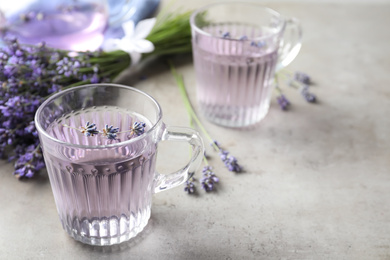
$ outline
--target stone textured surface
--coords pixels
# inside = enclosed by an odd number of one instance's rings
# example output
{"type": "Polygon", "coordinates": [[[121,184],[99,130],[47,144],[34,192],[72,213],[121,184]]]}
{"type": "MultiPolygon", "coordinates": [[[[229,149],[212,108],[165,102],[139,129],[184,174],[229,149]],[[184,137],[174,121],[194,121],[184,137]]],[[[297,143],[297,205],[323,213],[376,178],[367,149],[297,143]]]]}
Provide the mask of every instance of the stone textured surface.
{"type": "MultiPolygon", "coordinates": [[[[11,174],[13,165],[0,161],[0,259],[390,259],[390,135],[390,53],[388,49],[390,38],[390,4],[383,1],[375,4],[367,0],[353,3],[270,2],[264,3],[286,15],[299,17],[304,27],[304,39],[302,51],[288,69],[305,71],[313,77],[315,84],[312,91],[320,97],[317,105],[307,104],[293,88],[286,88],[286,93],[293,104],[289,112],[281,112],[274,101],[266,118],[254,128],[243,130],[226,129],[204,121],[206,128],[245,166],[245,173],[233,174],[225,169],[216,156],[210,161],[221,181],[216,193],[207,194],[200,190],[198,197],[187,196],[180,188],[154,195],[151,221],[144,232],[131,241],[112,247],[91,247],[75,241],[62,230],[46,173],[31,181],[19,182],[11,174]]],[[[161,103],[166,124],[188,126],[188,119],[172,76],[163,63],[146,66],[140,73],[147,76],[147,80],[135,81],[136,76],[122,78],[121,83],[133,85],[151,94],[161,103]]],[[[158,168],[160,172],[172,171],[186,161],[188,148],[163,143],[160,150],[158,168]]],[[[190,57],[175,58],[179,72],[184,74],[189,93],[195,98],[195,79],[190,57]]],[[[189,8],[198,7],[210,1],[185,1],[189,8]]]]}

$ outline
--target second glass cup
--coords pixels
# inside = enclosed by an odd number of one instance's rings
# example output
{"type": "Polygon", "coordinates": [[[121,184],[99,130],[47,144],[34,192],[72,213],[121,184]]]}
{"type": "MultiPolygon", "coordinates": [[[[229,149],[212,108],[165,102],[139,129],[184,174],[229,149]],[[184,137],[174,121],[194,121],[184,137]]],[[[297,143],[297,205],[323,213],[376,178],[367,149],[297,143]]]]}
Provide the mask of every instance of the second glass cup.
{"type": "Polygon", "coordinates": [[[297,55],[301,46],[301,27],[296,19],[287,19],[275,11],[253,2],[224,2],[203,7],[193,13],[190,20],[192,31],[192,41],[194,62],[197,85],[197,100],[204,115],[211,121],[217,124],[230,127],[243,127],[252,125],[263,119],[268,112],[275,71],[288,65],[297,55]]]}

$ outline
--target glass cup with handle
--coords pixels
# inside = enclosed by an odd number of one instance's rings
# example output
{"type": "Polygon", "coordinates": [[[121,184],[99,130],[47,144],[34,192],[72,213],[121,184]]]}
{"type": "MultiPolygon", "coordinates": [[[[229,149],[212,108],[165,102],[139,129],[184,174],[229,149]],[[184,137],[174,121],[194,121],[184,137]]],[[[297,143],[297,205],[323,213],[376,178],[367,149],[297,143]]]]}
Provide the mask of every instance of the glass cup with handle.
{"type": "Polygon", "coordinates": [[[93,245],[110,245],[124,242],[137,235],[147,224],[150,217],[153,194],[182,184],[198,167],[201,161],[204,149],[202,140],[196,131],[188,128],[166,126],[162,120],[162,112],[158,102],[146,93],[131,87],[114,84],[92,84],[71,88],[57,93],[46,100],[37,110],[35,120],[56,205],[63,228],[76,240],[93,245]],[[189,143],[193,150],[188,164],[172,174],[158,174],[155,169],[159,141],[177,141],[189,143]]]}
{"type": "Polygon", "coordinates": [[[228,1],[214,4],[196,10],[191,17],[193,55],[197,86],[197,100],[201,110],[207,119],[219,125],[230,127],[244,127],[254,125],[265,117],[269,109],[271,92],[274,82],[274,75],[276,71],[288,65],[297,55],[301,47],[302,30],[298,20],[294,18],[288,19],[277,12],[253,1],[246,1],[234,2],[228,1]]]}

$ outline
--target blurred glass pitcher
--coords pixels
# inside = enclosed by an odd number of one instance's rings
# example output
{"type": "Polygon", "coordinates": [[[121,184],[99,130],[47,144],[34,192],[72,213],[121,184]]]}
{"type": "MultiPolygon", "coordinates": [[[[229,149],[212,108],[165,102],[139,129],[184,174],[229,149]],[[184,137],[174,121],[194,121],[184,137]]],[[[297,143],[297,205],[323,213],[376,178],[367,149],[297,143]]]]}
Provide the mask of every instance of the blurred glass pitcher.
{"type": "Polygon", "coordinates": [[[107,0],[17,0],[15,1],[1,1],[0,6],[0,35],[4,38],[17,38],[21,43],[32,44],[36,44],[44,42],[49,46],[54,48],[77,51],[93,51],[100,47],[104,39],[104,33],[107,28],[109,16],[109,10],[107,0]]]}

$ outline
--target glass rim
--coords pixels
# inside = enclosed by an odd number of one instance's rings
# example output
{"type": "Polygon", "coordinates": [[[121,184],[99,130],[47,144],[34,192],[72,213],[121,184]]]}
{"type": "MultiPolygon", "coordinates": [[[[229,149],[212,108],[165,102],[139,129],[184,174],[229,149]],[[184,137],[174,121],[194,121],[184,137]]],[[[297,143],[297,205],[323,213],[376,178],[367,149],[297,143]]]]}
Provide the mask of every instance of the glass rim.
{"type": "Polygon", "coordinates": [[[213,3],[199,8],[192,13],[190,17],[190,22],[191,28],[199,33],[209,37],[215,38],[219,38],[230,41],[241,41],[239,42],[256,41],[261,40],[273,37],[281,32],[285,26],[286,20],[280,13],[271,8],[265,6],[254,1],[250,1],[246,0],[247,1],[229,1],[213,3]],[[237,4],[245,6],[256,6],[256,8],[260,8],[269,13],[275,15],[282,21],[282,25],[278,29],[277,31],[267,35],[253,38],[244,39],[236,39],[226,38],[215,36],[205,31],[196,25],[195,21],[195,17],[200,13],[206,11],[211,8],[217,6],[227,6],[233,4],[237,4]]]}
{"type": "Polygon", "coordinates": [[[52,141],[58,144],[67,146],[71,147],[89,149],[98,149],[113,148],[121,146],[130,144],[138,141],[152,134],[155,130],[162,120],[162,111],[161,107],[157,101],[153,97],[146,93],[136,88],[124,85],[112,83],[98,83],[94,84],[88,84],[70,88],[59,92],[51,96],[40,105],[35,114],[34,119],[35,126],[39,134],[41,134],[52,141]],[[156,107],[158,117],[156,121],[149,130],[146,131],[142,134],[134,138],[128,140],[115,143],[111,144],[101,145],[88,145],[76,144],[68,142],[62,141],[52,136],[43,128],[41,120],[40,121],[39,116],[47,105],[53,102],[60,97],[72,92],[91,87],[112,87],[126,89],[130,91],[135,92],[144,96],[150,100],[156,107]]]}

